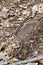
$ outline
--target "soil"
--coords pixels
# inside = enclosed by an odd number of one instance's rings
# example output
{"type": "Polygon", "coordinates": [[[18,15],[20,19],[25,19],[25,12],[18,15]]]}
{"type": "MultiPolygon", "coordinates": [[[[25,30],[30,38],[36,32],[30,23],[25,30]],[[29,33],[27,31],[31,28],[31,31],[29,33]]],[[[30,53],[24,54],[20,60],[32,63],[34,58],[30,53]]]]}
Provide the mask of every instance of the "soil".
{"type": "MultiPolygon", "coordinates": [[[[35,57],[39,55],[43,55],[43,12],[42,14],[38,14],[38,12],[36,16],[25,21],[27,22],[23,23],[23,24],[18,31],[16,35],[15,34],[16,29],[20,26],[24,19],[28,16],[30,16],[31,12],[30,11],[30,7],[34,5],[34,4],[38,4],[43,2],[42,0],[6,0],[8,1],[4,0],[0,0],[0,57],[2,54],[3,58],[0,58],[4,60],[4,58],[6,58],[5,62],[7,59],[8,63],[12,63],[19,60],[24,60],[30,58],[35,57]],[[12,62],[8,60],[14,59],[12,58],[16,58],[13,60],[12,61],[12,62]],[[8,59],[7,57],[8,55],[8,59]]],[[[4,65],[4,61],[3,64],[1,65],[4,65]]]]}

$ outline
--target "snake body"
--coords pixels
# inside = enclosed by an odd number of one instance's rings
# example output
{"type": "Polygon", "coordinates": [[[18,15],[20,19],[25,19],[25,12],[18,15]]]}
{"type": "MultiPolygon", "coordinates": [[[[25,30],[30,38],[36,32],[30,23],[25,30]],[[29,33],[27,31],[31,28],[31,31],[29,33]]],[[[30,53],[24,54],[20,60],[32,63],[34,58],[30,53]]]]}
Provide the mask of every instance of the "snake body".
{"type": "Polygon", "coordinates": [[[27,20],[31,19],[32,11],[32,9],[30,15],[26,17],[20,25],[20,26],[17,27],[14,33],[14,34],[20,41],[20,52],[22,49],[23,45],[23,41],[19,36],[18,38],[17,34],[20,30],[23,25],[23,24],[27,22],[27,20]]]}
{"type": "Polygon", "coordinates": [[[32,14],[32,8],[30,8],[30,15],[26,17],[20,25],[20,26],[17,27],[14,33],[14,34],[20,41],[20,46],[19,50],[20,48],[19,52],[22,50],[23,46],[23,40],[17,35],[21,28],[24,24],[25,23],[30,19],[33,19],[36,15],[36,13],[33,17],[32,14]]]}

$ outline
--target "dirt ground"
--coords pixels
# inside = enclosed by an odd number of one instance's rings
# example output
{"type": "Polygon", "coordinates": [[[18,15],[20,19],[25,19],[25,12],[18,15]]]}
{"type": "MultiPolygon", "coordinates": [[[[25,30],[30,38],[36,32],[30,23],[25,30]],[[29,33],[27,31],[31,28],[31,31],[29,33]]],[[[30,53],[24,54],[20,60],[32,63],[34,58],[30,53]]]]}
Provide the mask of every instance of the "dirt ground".
{"type": "MultiPolygon", "coordinates": [[[[24,60],[31,58],[37,57],[39,55],[43,55],[43,0],[0,0],[0,65],[5,65],[6,64],[7,65],[13,63],[17,61],[24,60]],[[33,14],[36,16],[31,17],[32,13],[33,13],[31,8],[35,5],[40,4],[42,3],[42,5],[40,7],[42,13],[37,13],[37,11],[33,14]]],[[[38,64],[41,65],[43,64],[43,60],[42,63],[39,61],[35,64],[38,65],[38,64]]],[[[30,65],[28,63],[25,65],[30,65]]]]}

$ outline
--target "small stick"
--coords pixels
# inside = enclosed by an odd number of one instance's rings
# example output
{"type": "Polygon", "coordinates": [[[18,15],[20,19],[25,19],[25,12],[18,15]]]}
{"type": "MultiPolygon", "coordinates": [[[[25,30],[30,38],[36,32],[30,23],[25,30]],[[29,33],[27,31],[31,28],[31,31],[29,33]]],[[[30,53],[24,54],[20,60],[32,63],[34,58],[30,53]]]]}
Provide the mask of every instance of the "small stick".
{"type": "Polygon", "coordinates": [[[43,55],[39,55],[36,57],[32,58],[21,61],[10,64],[8,65],[19,65],[28,63],[38,61],[43,59],[43,55]]]}

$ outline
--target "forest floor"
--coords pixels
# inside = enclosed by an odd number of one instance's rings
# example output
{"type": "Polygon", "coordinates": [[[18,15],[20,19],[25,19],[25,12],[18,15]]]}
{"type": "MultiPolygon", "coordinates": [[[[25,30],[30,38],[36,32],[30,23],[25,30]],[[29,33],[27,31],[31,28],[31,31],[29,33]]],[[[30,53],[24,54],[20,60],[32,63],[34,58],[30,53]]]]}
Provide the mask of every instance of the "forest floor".
{"type": "MultiPolygon", "coordinates": [[[[7,64],[5,65],[11,64],[12,65],[12,63],[14,63],[18,61],[22,61],[27,59],[34,58],[40,55],[43,55],[43,0],[35,0],[37,1],[33,0],[0,0],[0,65],[4,65],[7,64]],[[37,4],[40,4],[38,9],[41,9],[41,13],[39,13],[35,12],[34,15],[36,16],[31,17],[33,12],[32,13],[32,8],[35,4],[37,7],[37,4]]],[[[43,63],[43,59],[38,61],[36,59],[37,62],[32,61],[34,62],[32,63],[28,63],[23,65],[33,65],[31,64],[36,65],[42,65],[43,63]]]]}

